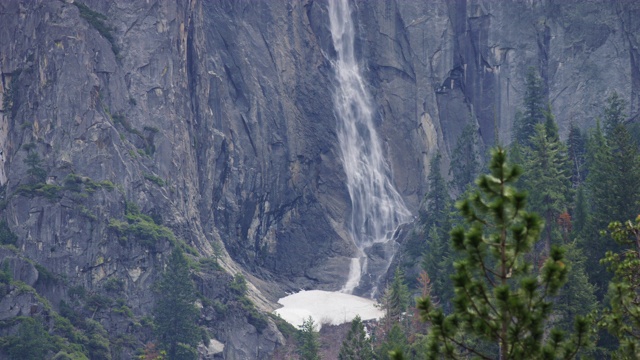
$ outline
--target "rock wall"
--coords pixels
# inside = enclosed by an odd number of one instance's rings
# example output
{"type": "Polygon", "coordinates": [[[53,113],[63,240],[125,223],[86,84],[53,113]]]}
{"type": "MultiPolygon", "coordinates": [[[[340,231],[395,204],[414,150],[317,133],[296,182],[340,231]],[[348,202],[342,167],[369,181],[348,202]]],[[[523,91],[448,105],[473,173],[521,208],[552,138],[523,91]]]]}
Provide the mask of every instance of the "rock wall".
{"type": "MultiPolygon", "coordinates": [[[[263,308],[285,291],[303,288],[337,289],[344,283],[354,249],[347,234],[350,205],[339,154],[332,100],[334,51],[328,29],[327,4],[323,1],[170,1],[86,0],[88,13],[72,1],[12,0],[0,2],[0,206],[0,217],[17,236],[20,253],[68,280],[63,289],[42,289],[50,299],[66,299],[66,288],[78,285],[97,290],[109,277],[124,278],[128,303],[137,315],[147,314],[153,302],[150,288],[172,244],[164,239],[152,247],[135,241],[121,241],[112,220],[123,220],[131,203],[205,257],[218,253],[229,272],[243,271],[265,295],[263,308]],[[46,180],[34,188],[34,166],[45,170],[46,180]]],[[[429,158],[438,150],[447,158],[465,124],[475,123],[485,145],[509,141],[513,118],[522,101],[526,69],[534,66],[542,76],[562,134],[572,120],[584,127],[592,125],[607,94],[617,89],[630,103],[630,117],[636,120],[640,105],[639,7],[634,1],[359,1],[351,4],[359,35],[357,51],[378,109],[376,119],[398,189],[414,212],[424,194],[429,158]]],[[[256,340],[268,355],[271,349],[273,334],[256,340]]],[[[233,325],[234,332],[255,334],[245,325],[233,325]]],[[[250,358],[249,352],[237,350],[237,358],[250,358]]],[[[235,343],[226,352],[250,345],[235,343]]]]}

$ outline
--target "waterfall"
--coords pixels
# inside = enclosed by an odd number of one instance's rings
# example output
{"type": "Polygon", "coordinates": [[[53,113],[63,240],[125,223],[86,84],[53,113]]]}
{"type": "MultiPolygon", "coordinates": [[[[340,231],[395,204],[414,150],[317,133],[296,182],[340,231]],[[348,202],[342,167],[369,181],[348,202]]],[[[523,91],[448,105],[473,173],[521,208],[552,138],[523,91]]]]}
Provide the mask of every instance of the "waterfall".
{"type": "Polygon", "coordinates": [[[330,27],[333,43],[337,56],[333,63],[336,79],[336,88],[334,94],[334,104],[337,121],[337,130],[352,208],[350,234],[359,252],[356,258],[352,259],[348,281],[341,291],[348,293],[370,291],[370,296],[376,295],[378,282],[388,269],[396,250],[393,235],[399,225],[409,220],[411,215],[399,194],[392,184],[390,168],[385,161],[382,147],[373,122],[373,111],[370,97],[360,71],[354,52],[354,28],[349,5],[347,0],[329,0],[330,27]]]}

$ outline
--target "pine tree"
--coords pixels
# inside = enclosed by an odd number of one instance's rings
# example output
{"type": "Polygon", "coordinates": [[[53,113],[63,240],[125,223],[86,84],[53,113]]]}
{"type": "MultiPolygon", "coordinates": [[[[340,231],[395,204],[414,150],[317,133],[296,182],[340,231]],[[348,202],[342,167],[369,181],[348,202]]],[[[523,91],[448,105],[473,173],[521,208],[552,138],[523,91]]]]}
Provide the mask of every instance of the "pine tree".
{"type": "Polygon", "coordinates": [[[570,177],[568,172],[569,166],[564,145],[560,141],[557,134],[557,126],[550,115],[546,124],[537,124],[534,128],[534,133],[529,141],[530,146],[525,154],[525,169],[523,187],[529,191],[530,197],[530,210],[543,215],[545,226],[543,236],[544,254],[548,256],[551,246],[553,234],[557,231],[557,220],[560,214],[567,212],[571,191],[570,177]]]}
{"type": "Polygon", "coordinates": [[[319,339],[319,335],[315,328],[315,324],[313,318],[310,316],[303,320],[303,324],[299,326],[298,339],[298,352],[301,360],[320,360],[319,351],[320,346],[319,339]]]}
{"type": "Polygon", "coordinates": [[[535,125],[544,122],[546,105],[544,84],[534,68],[530,67],[527,72],[525,79],[525,86],[526,86],[523,104],[524,111],[516,115],[516,120],[514,124],[514,132],[513,137],[514,141],[525,147],[529,145],[529,141],[534,132],[535,125]]]}
{"type": "Polygon", "coordinates": [[[597,309],[598,303],[595,294],[595,287],[588,280],[585,267],[586,258],[580,248],[577,247],[575,243],[566,244],[566,258],[570,264],[568,274],[567,283],[561,288],[557,297],[554,302],[555,306],[555,312],[558,316],[558,325],[562,330],[570,331],[573,327],[573,319],[577,316],[587,316],[597,309]]]}
{"type": "Polygon", "coordinates": [[[619,252],[608,251],[602,262],[607,265],[615,276],[609,285],[609,295],[610,303],[603,316],[601,323],[612,335],[618,338],[620,345],[614,354],[615,358],[626,359],[637,359],[640,352],[640,214],[634,224],[632,221],[620,222],[612,222],[609,226],[609,231],[614,240],[627,250],[619,252]]]}
{"type": "Polygon", "coordinates": [[[586,181],[590,206],[590,211],[587,224],[583,232],[584,244],[583,248],[587,257],[587,266],[591,282],[598,287],[597,297],[603,299],[609,281],[611,277],[598,263],[598,259],[602,258],[607,250],[618,252],[622,249],[616,244],[609,244],[606,238],[599,233],[606,228],[609,221],[623,221],[637,215],[637,205],[640,198],[640,156],[636,145],[625,125],[624,103],[615,93],[607,99],[607,105],[604,111],[604,132],[599,123],[589,137],[587,147],[587,163],[589,172],[586,181]]]}
{"type": "Polygon", "coordinates": [[[439,300],[447,313],[450,309],[450,302],[453,297],[453,291],[450,276],[453,272],[453,256],[450,241],[446,238],[440,235],[435,226],[432,227],[427,236],[427,244],[422,261],[422,268],[428,275],[431,281],[432,291],[433,297],[439,300]]]}
{"type": "Polygon", "coordinates": [[[449,173],[452,177],[451,184],[454,190],[459,193],[463,193],[468,185],[472,184],[480,169],[479,152],[479,144],[477,130],[470,122],[464,128],[456,143],[456,145],[453,151],[449,173]]]}
{"type": "Polygon", "coordinates": [[[16,336],[9,336],[5,345],[11,359],[37,360],[45,358],[45,356],[49,351],[54,350],[53,340],[51,336],[40,322],[33,318],[24,318],[19,327],[16,336]]]}
{"type": "Polygon", "coordinates": [[[506,152],[499,148],[492,152],[492,158],[489,166],[490,174],[481,176],[476,182],[480,189],[456,205],[468,224],[468,228],[456,227],[450,235],[455,249],[461,251],[464,258],[455,263],[456,273],[452,276],[455,290],[454,312],[447,316],[427,298],[420,299],[419,304],[424,319],[432,324],[429,339],[429,358],[435,359],[442,355],[448,358],[457,358],[463,354],[485,359],[498,359],[574,358],[579,348],[587,341],[587,322],[580,318],[576,324],[576,334],[567,340],[561,330],[553,329],[545,336],[547,322],[553,309],[549,298],[556,294],[566,280],[567,270],[562,249],[554,247],[537,277],[533,274],[531,265],[523,259],[538,239],[542,230],[542,222],[537,215],[525,211],[526,195],[512,187],[521,172],[520,167],[508,165],[506,152]]]}
{"type": "Polygon", "coordinates": [[[33,151],[29,151],[29,152],[24,162],[28,167],[27,172],[30,175],[32,183],[41,183],[45,182],[47,176],[47,172],[42,166],[42,161],[40,157],[37,153],[33,151]]]}
{"type": "Polygon", "coordinates": [[[393,358],[393,352],[404,353],[408,353],[409,347],[407,339],[405,332],[400,324],[396,323],[392,327],[386,337],[385,341],[381,344],[377,350],[378,358],[380,360],[388,360],[393,358]]]}
{"type": "Polygon", "coordinates": [[[438,152],[430,161],[430,171],[428,179],[429,190],[425,197],[422,211],[420,213],[420,219],[425,229],[429,229],[435,225],[441,231],[448,231],[447,227],[448,211],[450,200],[448,193],[448,188],[446,182],[441,173],[441,156],[438,152]]]}
{"type": "Polygon", "coordinates": [[[365,328],[360,316],[356,316],[351,323],[351,327],[343,343],[338,356],[339,360],[372,360],[375,358],[371,342],[366,333],[365,328]]]}
{"type": "Polygon", "coordinates": [[[385,290],[382,301],[382,309],[385,313],[385,323],[389,324],[388,329],[395,323],[400,322],[402,314],[406,312],[408,308],[410,299],[410,295],[408,287],[406,284],[403,271],[399,268],[395,269],[393,281],[389,284],[385,290]]]}
{"type": "Polygon", "coordinates": [[[161,348],[166,350],[168,359],[197,359],[196,349],[200,338],[200,331],[197,325],[198,311],[195,305],[196,297],[194,285],[190,277],[187,260],[180,248],[175,248],[170,257],[166,269],[156,286],[158,296],[154,310],[157,335],[161,348]]]}
{"type": "Polygon", "coordinates": [[[571,121],[569,133],[567,140],[568,156],[572,166],[572,173],[571,180],[574,187],[578,187],[584,180],[586,176],[586,138],[575,124],[575,123],[571,121]]]}
{"type": "Polygon", "coordinates": [[[637,205],[640,198],[640,159],[636,142],[632,138],[628,129],[624,124],[626,115],[624,113],[626,103],[614,92],[607,100],[607,106],[605,110],[605,136],[611,152],[611,163],[609,167],[613,187],[609,190],[612,212],[608,217],[619,222],[637,215],[637,205]]]}

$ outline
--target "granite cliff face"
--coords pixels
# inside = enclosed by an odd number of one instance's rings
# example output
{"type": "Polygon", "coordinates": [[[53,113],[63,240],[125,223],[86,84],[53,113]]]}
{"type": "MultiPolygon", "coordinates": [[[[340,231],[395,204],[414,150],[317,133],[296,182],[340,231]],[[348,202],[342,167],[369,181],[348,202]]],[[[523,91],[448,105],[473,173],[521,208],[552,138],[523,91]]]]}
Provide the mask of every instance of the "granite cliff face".
{"type": "MultiPolygon", "coordinates": [[[[151,287],[176,240],[191,248],[194,259],[216,256],[228,273],[243,272],[255,286],[253,300],[264,310],[284,291],[302,288],[338,289],[344,284],[355,249],[347,233],[350,205],[339,150],[332,96],[335,83],[331,62],[336,57],[328,27],[327,3],[320,1],[85,1],[86,7],[72,1],[9,1],[0,2],[0,58],[2,111],[0,115],[0,218],[16,236],[15,249],[2,249],[2,256],[11,266],[14,277],[34,287],[57,309],[60,300],[70,300],[69,288],[99,291],[111,277],[123,280],[123,297],[135,316],[147,315],[154,301],[151,287]],[[158,227],[172,231],[176,238],[157,236],[150,244],[117,229],[134,204],[158,227]],[[37,281],[44,272],[59,280],[53,285],[37,281]]],[[[640,55],[638,48],[640,6],[632,1],[442,1],[355,1],[352,6],[358,37],[356,49],[377,108],[375,119],[397,188],[414,213],[424,193],[428,159],[439,149],[447,158],[465,124],[475,124],[485,145],[508,141],[513,117],[522,100],[525,70],[532,66],[540,72],[562,132],[572,120],[583,126],[593,124],[596,112],[608,92],[616,90],[629,100],[632,119],[640,109],[640,55]]],[[[260,329],[240,316],[223,319],[207,317],[215,338],[226,344],[225,358],[266,358],[285,341],[272,323],[260,329]]],[[[14,293],[0,302],[0,319],[27,313],[35,295],[14,293]]],[[[202,294],[211,299],[223,299],[228,275],[195,274],[202,294]]],[[[106,313],[96,318],[112,333],[126,331],[127,320],[110,318],[106,313]]]]}

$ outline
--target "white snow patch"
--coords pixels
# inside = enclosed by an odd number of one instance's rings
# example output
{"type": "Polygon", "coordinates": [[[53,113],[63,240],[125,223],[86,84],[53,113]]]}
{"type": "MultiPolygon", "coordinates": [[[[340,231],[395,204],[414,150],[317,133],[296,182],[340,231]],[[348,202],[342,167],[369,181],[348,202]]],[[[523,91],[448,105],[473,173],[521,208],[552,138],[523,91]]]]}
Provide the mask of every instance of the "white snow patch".
{"type": "Polygon", "coordinates": [[[302,325],[303,320],[311,316],[316,324],[319,331],[322,324],[326,324],[337,325],[350,322],[358,315],[364,320],[378,319],[383,316],[383,312],[376,306],[376,302],[370,299],[363,298],[353,295],[337,292],[332,292],[317,290],[312,290],[308,291],[302,291],[277,300],[283,307],[274,311],[278,315],[284,320],[296,327],[302,325]]]}

